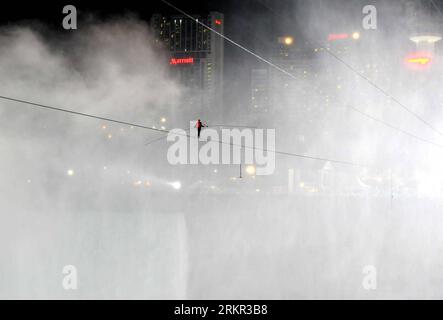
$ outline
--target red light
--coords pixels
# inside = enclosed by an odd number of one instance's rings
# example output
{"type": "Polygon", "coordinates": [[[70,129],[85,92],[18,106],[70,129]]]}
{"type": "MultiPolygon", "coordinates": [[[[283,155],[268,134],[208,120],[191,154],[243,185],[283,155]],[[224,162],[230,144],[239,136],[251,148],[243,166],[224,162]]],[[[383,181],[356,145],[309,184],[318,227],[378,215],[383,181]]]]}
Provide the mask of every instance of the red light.
{"type": "Polygon", "coordinates": [[[179,65],[194,64],[194,59],[193,57],[190,57],[186,58],[171,58],[170,61],[170,65],[179,65]]]}
{"type": "Polygon", "coordinates": [[[328,41],[332,41],[339,40],[347,39],[349,38],[349,34],[344,33],[342,34],[330,34],[328,38],[328,41]]]}
{"type": "Polygon", "coordinates": [[[220,25],[222,24],[222,21],[218,19],[216,19],[215,22],[215,24],[220,25]]]}

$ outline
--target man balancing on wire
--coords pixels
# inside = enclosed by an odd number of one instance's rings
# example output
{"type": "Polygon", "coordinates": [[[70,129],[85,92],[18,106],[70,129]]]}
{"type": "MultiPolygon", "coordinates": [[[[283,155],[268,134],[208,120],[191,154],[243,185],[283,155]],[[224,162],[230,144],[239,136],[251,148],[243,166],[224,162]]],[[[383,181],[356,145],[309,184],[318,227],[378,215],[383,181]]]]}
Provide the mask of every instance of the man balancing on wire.
{"type": "Polygon", "coordinates": [[[200,139],[200,136],[202,127],[207,127],[207,125],[202,123],[200,119],[198,119],[196,124],[195,127],[196,129],[197,127],[198,133],[198,139],[200,139]]]}

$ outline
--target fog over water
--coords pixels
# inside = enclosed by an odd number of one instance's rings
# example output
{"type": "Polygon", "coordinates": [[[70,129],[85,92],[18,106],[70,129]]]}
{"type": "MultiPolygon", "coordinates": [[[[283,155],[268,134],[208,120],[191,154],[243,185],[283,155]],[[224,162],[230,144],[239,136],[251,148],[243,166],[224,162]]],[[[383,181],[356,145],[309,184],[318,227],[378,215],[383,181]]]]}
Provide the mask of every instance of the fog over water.
{"type": "MultiPolygon", "coordinates": [[[[435,11],[418,11],[426,24],[417,26],[414,10],[390,1],[377,1],[378,30],[362,31],[362,5],[344,1],[298,1],[280,27],[304,42],[312,67],[306,76],[285,79],[283,75],[275,76],[273,86],[288,81],[289,91],[273,100],[277,110],[260,121],[253,117],[244,95],[228,94],[225,123],[276,128],[276,150],[363,164],[354,166],[276,155],[276,175],[238,178],[238,166],[171,166],[166,159],[168,144],[165,139],[147,145],[163,133],[33,107],[5,100],[0,101],[0,298],[77,299],[129,299],[340,299],[443,298],[442,148],[419,138],[443,145],[443,113],[441,43],[436,43],[431,69],[416,73],[404,66],[407,53],[419,50],[408,38],[411,34],[426,31],[439,33],[442,19],[435,11]],[[343,55],[332,43],[330,49],[354,71],[326,52],[327,34],[360,31],[364,45],[343,55]],[[62,270],[67,264],[77,267],[78,290],[64,291],[62,270]],[[377,290],[365,290],[363,285],[367,265],[377,269],[377,290]],[[295,192],[288,193],[288,168],[295,169],[295,192]],[[361,72],[386,93],[376,88],[354,72],[361,72]],[[437,128],[432,129],[404,108],[405,107],[437,128]],[[378,119],[372,120],[354,109],[378,119]]],[[[123,16],[103,21],[91,19],[77,32],[62,38],[41,23],[0,26],[0,95],[21,99],[156,128],[188,128],[190,119],[181,106],[190,90],[170,76],[165,52],[153,47],[148,23],[136,17],[123,16]]],[[[251,92],[251,84],[232,70],[249,73],[251,68],[267,67],[238,50],[239,58],[226,62],[225,87],[236,92],[251,92]]],[[[258,47],[266,47],[265,38],[258,37],[258,47]]]]}

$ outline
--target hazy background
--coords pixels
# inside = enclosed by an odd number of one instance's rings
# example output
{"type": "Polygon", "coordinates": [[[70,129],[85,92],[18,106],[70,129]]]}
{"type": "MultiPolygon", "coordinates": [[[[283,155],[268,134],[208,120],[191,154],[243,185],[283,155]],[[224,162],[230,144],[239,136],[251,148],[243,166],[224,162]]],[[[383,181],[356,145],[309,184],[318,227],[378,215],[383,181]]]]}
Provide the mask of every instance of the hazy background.
{"type": "MultiPolygon", "coordinates": [[[[146,146],[146,142],[161,136],[149,131],[35,108],[10,102],[0,101],[0,298],[73,299],[77,298],[196,299],[266,299],[349,298],[354,299],[443,298],[441,150],[413,139],[350,111],[346,106],[351,105],[398,127],[437,143],[443,141],[440,137],[325,52],[317,57],[318,81],[338,97],[328,111],[319,110],[306,133],[307,148],[301,151],[289,129],[307,125],[303,113],[297,122],[287,121],[284,109],[271,116],[261,125],[277,129],[277,147],[282,150],[357,162],[377,167],[375,175],[394,171],[394,198],[389,190],[363,192],[356,195],[337,192],[340,181],[327,192],[319,195],[288,195],[255,192],[258,184],[270,183],[273,177],[239,181],[234,192],[208,192],[208,184],[221,185],[227,176],[209,177],[207,167],[171,167],[166,160],[167,142],[146,146]],[[419,175],[426,191],[422,196],[400,193],[400,185],[405,177],[419,175]],[[78,270],[78,291],[65,291],[62,286],[64,265],[75,265],[78,270]],[[367,264],[377,267],[377,290],[367,291],[362,287],[363,269],[367,264]],[[176,191],[169,184],[185,176],[196,181],[176,191]],[[336,80],[343,85],[338,92],[336,80]],[[331,72],[338,77],[331,82],[331,72]]],[[[170,78],[163,62],[164,54],[150,47],[149,12],[137,10],[129,3],[125,9],[89,5],[78,31],[68,33],[59,31],[60,26],[49,10],[37,17],[25,10],[23,17],[13,11],[0,29],[0,94],[149,126],[161,127],[160,118],[168,116],[167,128],[186,127],[190,120],[180,112],[180,104],[188,90],[170,78]]],[[[351,29],[361,24],[361,3],[352,1],[244,1],[235,2],[196,4],[193,10],[218,9],[226,14],[226,34],[265,57],[270,54],[276,36],[287,33],[306,40],[322,41],[321,35],[337,29],[351,29]]],[[[377,79],[377,83],[417,113],[441,129],[441,64],[421,79],[415,78],[394,63],[386,63],[391,79],[377,79]]],[[[412,47],[407,39],[414,25],[404,12],[400,12],[394,1],[377,1],[380,28],[374,32],[373,46],[346,59],[358,69],[362,60],[395,61],[412,47]]],[[[250,69],[262,65],[238,48],[227,45],[225,80],[226,108],[233,122],[239,114],[246,120],[250,86],[250,69]]],[[[277,157],[277,171],[289,163],[303,172],[315,172],[325,164],[295,158],[277,157]]],[[[301,103],[298,90],[314,88],[312,81],[300,79],[293,94],[294,108],[301,103]]],[[[355,180],[360,168],[336,166],[345,181],[355,180]]],[[[441,16],[424,13],[434,28],[439,31],[441,16]]],[[[167,10],[161,5],[150,10],[167,10]]],[[[58,15],[62,7],[52,9],[58,15]]],[[[435,54],[442,59],[438,46],[435,54]]]]}

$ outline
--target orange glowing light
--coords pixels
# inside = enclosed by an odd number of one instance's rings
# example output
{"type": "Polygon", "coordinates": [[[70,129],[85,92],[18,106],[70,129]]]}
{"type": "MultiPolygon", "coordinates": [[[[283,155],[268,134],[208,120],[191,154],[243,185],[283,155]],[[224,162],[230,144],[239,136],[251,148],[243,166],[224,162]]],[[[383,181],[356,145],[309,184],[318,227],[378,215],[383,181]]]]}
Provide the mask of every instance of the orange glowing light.
{"type": "Polygon", "coordinates": [[[431,53],[425,52],[417,52],[411,54],[407,56],[405,60],[406,64],[410,69],[417,70],[423,70],[427,68],[431,65],[433,61],[433,57],[431,53]]]}
{"type": "Polygon", "coordinates": [[[431,59],[426,57],[423,57],[419,58],[409,58],[407,61],[410,63],[415,63],[423,65],[429,64],[427,63],[431,62],[431,59]]]}
{"type": "Polygon", "coordinates": [[[284,39],[284,43],[289,46],[293,44],[294,40],[292,37],[287,37],[284,39]]]}

